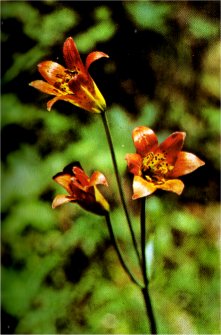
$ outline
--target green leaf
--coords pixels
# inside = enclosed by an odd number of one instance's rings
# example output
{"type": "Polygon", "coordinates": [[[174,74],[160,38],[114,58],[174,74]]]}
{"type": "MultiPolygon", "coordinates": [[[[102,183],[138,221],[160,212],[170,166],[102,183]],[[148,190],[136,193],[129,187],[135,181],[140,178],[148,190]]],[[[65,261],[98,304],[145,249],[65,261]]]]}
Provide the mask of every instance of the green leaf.
{"type": "Polygon", "coordinates": [[[196,216],[191,215],[191,213],[180,212],[176,211],[177,212],[173,212],[170,218],[171,222],[171,226],[184,232],[191,234],[195,234],[199,233],[202,229],[201,223],[200,220],[198,220],[196,216]]]}
{"type": "Polygon", "coordinates": [[[75,41],[79,51],[85,53],[86,53],[96,48],[96,44],[101,42],[105,42],[112,38],[116,31],[116,27],[114,23],[110,20],[106,20],[108,21],[102,21],[91,27],[85,32],[79,34],[75,36],[75,41]]]}
{"type": "Polygon", "coordinates": [[[201,38],[210,39],[216,36],[218,37],[219,33],[219,25],[215,21],[213,22],[205,17],[201,17],[195,13],[197,15],[190,15],[189,19],[188,17],[189,29],[190,33],[196,38],[201,38]]]}
{"type": "Polygon", "coordinates": [[[170,14],[172,10],[170,4],[166,3],[159,2],[155,3],[148,1],[138,1],[134,2],[125,2],[124,5],[126,9],[137,26],[143,29],[148,29],[156,31],[165,34],[167,31],[166,19],[170,14]]]}

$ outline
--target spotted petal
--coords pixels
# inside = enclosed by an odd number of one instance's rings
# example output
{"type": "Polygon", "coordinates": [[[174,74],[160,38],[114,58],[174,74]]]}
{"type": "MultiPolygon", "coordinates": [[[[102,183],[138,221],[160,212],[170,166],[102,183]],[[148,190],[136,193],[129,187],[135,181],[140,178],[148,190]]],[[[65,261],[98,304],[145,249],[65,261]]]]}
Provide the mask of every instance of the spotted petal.
{"type": "Polygon", "coordinates": [[[89,186],[89,182],[90,180],[86,173],[80,168],[78,167],[73,167],[73,169],[72,170],[74,174],[76,179],[79,181],[82,186],[89,186]]]}
{"type": "Polygon", "coordinates": [[[150,128],[142,126],[135,128],[132,133],[132,137],[138,154],[139,154],[142,156],[143,156],[149,152],[154,150],[157,147],[158,143],[157,137],[154,132],[150,128]]]}
{"type": "Polygon", "coordinates": [[[34,81],[28,84],[31,86],[39,90],[44,93],[52,95],[56,95],[61,94],[60,90],[56,89],[55,87],[48,83],[42,80],[38,80],[34,81]]]}
{"type": "Polygon", "coordinates": [[[43,78],[50,84],[53,85],[60,79],[64,78],[65,74],[65,68],[61,65],[55,62],[51,61],[44,61],[38,64],[38,69],[43,78]]]}
{"type": "Polygon", "coordinates": [[[78,96],[73,94],[74,95],[66,94],[68,95],[63,95],[57,96],[52,99],[48,101],[47,106],[48,111],[50,111],[55,102],[59,101],[60,100],[66,101],[76,106],[86,110],[90,112],[96,113],[100,113],[96,107],[95,102],[88,99],[87,100],[82,98],[78,96]]]}
{"type": "Polygon", "coordinates": [[[174,169],[171,171],[170,176],[171,177],[178,177],[192,172],[201,166],[202,166],[206,163],[201,160],[195,155],[191,153],[185,152],[180,152],[176,161],[174,169]]]}

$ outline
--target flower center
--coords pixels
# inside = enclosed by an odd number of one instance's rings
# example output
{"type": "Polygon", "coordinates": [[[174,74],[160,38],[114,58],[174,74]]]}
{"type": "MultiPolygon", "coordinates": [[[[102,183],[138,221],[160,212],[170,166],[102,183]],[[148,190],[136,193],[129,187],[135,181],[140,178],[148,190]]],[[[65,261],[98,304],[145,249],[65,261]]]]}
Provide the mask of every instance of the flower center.
{"type": "Polygon", "coordinates": [[[76,78],[76,77],[79,73],[77,69],[75,70],[71,70],[67,69],[63,72],[65,72],[65,74],[59,75],[57,74],[56,76],[58,79],[54,85],[57,88],[62,91],[66,94],[73,94],[73,92],[69,87],[69,83],[72,79],[76,78]]]}
{"type": "Polygon", "coordinates": [[[142,164],[142,168],[141,168],[143,175],[148,181],[160,184],[165,182],[165,177],[167,173],[173,170],[174,166],[168,164],[167,160],[166,159],[166,153],[160,153],[154,154],[153,152],[149,152],[144,158],[142,164]]]}

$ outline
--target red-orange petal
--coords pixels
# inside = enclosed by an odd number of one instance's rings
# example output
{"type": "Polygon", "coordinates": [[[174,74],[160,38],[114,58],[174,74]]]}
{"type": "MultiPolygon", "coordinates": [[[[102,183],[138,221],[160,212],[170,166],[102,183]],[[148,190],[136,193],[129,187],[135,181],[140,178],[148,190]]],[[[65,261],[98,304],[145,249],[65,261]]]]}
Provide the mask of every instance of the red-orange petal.
{"type": "Polygon", "coordinates": [[[133,182],[133,194],[132,198],[133,200],[150,195],[151,194],[156,191],[157,187],[152,183],[148,182],[139,176],[135,176],[133,182]]]}
{"type": "Polygon", "coordinates": [[[47,110],[50,111],[51,111],[51,109],[55,102],[57,102],[59,100],[64,100],[69,102],[69,99],[68,101],[67,96],[56,96],[57,97],[55,97],[47,102],[47,110]],[[64,97],[65,97],[67,98],[65,99],[64,97]]]}
{"type": "Polygon", "coordinates": [[[74,201],[76,200],[73,197],[65,195],[57,195],[54,199],[52,203],[52,207],[53,209],[62,205],[69,202],[74,201]]]}
{"type": "Polygon", "coordinates": [[[63,95],[57,96],[52,99],[48,101],[47,106],[48,111],[50,111],[55,102],[60,101],[58,100],[63,100],[70,103],[74,104],[74,105],[82,108],[87,110],[86,106],[85,106],[84,102],[82,103],[78,100],[81,100],[73,94],[74,95],[63,95]]]}
{"type": "Polygon", "coordinates": [[[44,61],[38,64],[38,69],[43,78],[50,84],[53,85],[60,79],[64,78],[66,74],[65,72],[65,68],[59,64],[55,62],[51,61],[44,61]]]}
{"type": "Polygon", "coordinates": [[[201,166],[205,165],[206,164],[195,155],[191,153],[185,152],[180,152],[176,161],[174,168],[169,175],[171,177],[178,177],[192,172],[201,166]]]}
{"type": "Polygon", "coordinates": [[[106,178],[101,172],[97,171],[95,171],[92,175],[90,179],[89,187],[90,186],[94,186],[100,184],[107,186],[108,186],[108,184],[106,178]]]}
{"type": "Polygon", "coordinates": [[[87,70],[88,70],[88,69],[93,62],[99,59],[104,57],[108,58],[110,57],[106,54],[102,52],[97,51],[93,51],[95,52],[92,52],[87,56],[85,66],[87,70]]]}
{"type": "Polygon", "coordinates": [[[154,132],[150,128],[143,126],[139,126],[134,129],[132,133],[132,137],[134,142],[135,148],[136,146],[137,153],[143,156],[149,152],[154,150],[157,147],[158,143],[157,137],[154,132]]]}
{"type": "Polygon", "coordinates": [[[76,70],[83,73],[86,72],[85,68],[83,64],[79,53],[75,43],[73,39],[70,37],[65,40],[63,47],[63,54],[65,62],[69,70],[76,70]]]}
{"type": "Polygon", "coordinates": [[[183,182],[181,180],[177,179],[170,179],[172,180],[168,180],[164,183],[159,185],[156,185],[158,189],[161,189],[166,191],[170,191],[175,193],[179,195],[182,193],[184,186],[183,182]]]}
{"type": "Polygon", "coordinates": [[[69,174],[59,173],[53,177],[53,180],[66,189],[69,194],[72,195],[72,192],[70,184],[71,184],[71,180],[72,176],[69,174]]]}
{"type": "Polygon", "coordinates": [[[181,150],[183,145],[186,134],[183,132],[174,132],[163,142],[161,143],[156,151],[157,152],[163,152],[167,154],[167,162],[172,165],[174,165],[178,156],[178,154],[181,150]]]}
{"type": "Polygon", "coordinates": [[[78,167],[73,167],[73,169],[72,170],[75,176],[76,180],[80,182],[80,183],[83,187],[87,186],[85,187],[89,186],[89,184],[90,180],[86,173],[80,168],[78,167]]]}
{"type": "Polygon", "coordinates": [[[127,161],[128,168],[129,172],[135,175],[139,175],[141,174],[142,158],[140,155],[135,153],[136,154],[127,154],[125,158],[127,161]]]}
{"type": "Polygon", "coordinates": [[[48,94],[53,95],[61,94],[60,91],[50,84],[42,80],[38,80],[34,81],[28,84],[31,86],[39,90],[44,93],[48,94]]]}
{"type": "MultiPolygon", "coordinates": [[[[47,107],[47,108],[49,112],[56,101],[62,100],[66,101],[80,108],[93,113],[99,113],[105,108],[101,108],[100,105],[98,107],[98,103],[85,94],[85,93],[82,89],[82,92],[77,92],[77,94],[69,94],[57,96],[49,101],[48,100],[47,107]]],[[[62,94],[62,92],[59,93],[62,94]]]]}

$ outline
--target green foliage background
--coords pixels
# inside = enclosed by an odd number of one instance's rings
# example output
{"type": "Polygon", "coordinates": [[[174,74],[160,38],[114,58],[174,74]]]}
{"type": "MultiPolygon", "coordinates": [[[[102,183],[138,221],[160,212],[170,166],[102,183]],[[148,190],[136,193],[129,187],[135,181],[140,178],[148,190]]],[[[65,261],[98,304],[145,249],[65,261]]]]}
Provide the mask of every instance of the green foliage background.
{"type": "Polygon", "coordinates": [[[103,218],[85,212],[78,206],[69,204],[55,210],[51,210],[51,203],[54,196],[63,190],[52,181],[52,177],[71,161],[80,161],[88,174],[100,169],[106,176],[110,186],[102,190],[110,201],[115,232],[128,261],[139,277],[138,268],[119,200],[110,157],[100,116],[89,114],[64,102],[58,102],[50,113],[45,109],[48,97],[28,86],[29,81],[40,79],[36,66],[41,60],[50,59],[63,64],[62,45],[66,37],[73,36],[84,60],[89,51],[100,50],[110,55],[110,59],[104,59],[91,65],[90,72],[107,101],[109,120],[124,188],[137,237],[139,234],[139,201],[131,201],[131,177],[127,174],[125,154],[134,150],[130,133],[135,126],[144,125],[153,128],[161,140],[176,130],[187,131],[185,150],[196,154],[207,163],[191,175],[183,177],[185,189],[181,197],[160,191],[147,200],[147,238],[154,243],[154,256],[152,264],[151,294],[160,334],[219,334],[219,283],[219,221],[220,217],[219,196],[220,66],[219,16],[220,10],[219,1],[96,1],[5,1],[1,1],[2,37],[2,252],[2,333],[54,334],[67,333],[146,333],[148,329],[142,298],[138,290],[130,281],[121,268],[108,236],[103,218]]]}

